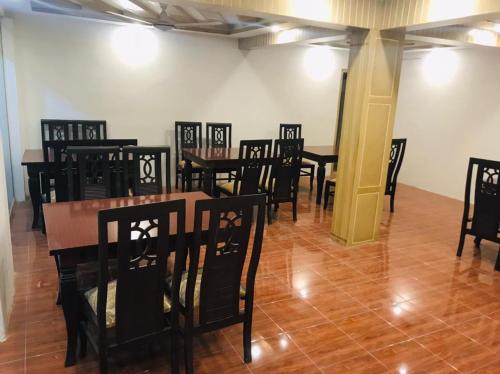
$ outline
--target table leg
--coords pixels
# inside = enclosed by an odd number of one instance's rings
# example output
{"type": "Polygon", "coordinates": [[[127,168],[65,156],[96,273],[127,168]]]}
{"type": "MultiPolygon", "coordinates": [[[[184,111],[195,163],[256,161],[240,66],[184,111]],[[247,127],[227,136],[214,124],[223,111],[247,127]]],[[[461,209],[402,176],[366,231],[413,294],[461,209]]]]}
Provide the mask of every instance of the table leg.
{"type": "Polygon", "coordinates": [[[213,176],[214,171],[211,169],[205,168],[207,169],[203,169],[203,187],[204,191],[207,195],[212,196],[212,192],[213,176]]]}
{"type": "Polygon", "coordinates": [[[77,341],[78,333],[78,316],[79,312],[78,307],[78,298],[76,280],[75,267],[60,269],[60,284],[61,302],[64,314],[66,324],[67,336],[67,349],[66,354],[65,367],[73,366],[76,362],[77,341]]]}
{"type": "Polygon", "coordinates": [[[192,161],[187,159],[185,161],[184,172],[186,176],[186,190],[187,192],[191,192],[192,190],[192,161]]]}
{"type": "Polygon", "coordinates": [[[323,188],[325,176],[325,167],[326,163],[322,162],[318,162],[317,179],[317,187],[316,204],[321,205],[321,203],[323,192],[323,188]]]}
{"type": "Polygon", "coordinates": [[[28,178],[28,182],[29,192],[33,210],[33,216],[32,229],[40,228],[40,217],[41,201],[40,178],[40,173],[38,168],[29,165],[27,166],[28,178]]]}

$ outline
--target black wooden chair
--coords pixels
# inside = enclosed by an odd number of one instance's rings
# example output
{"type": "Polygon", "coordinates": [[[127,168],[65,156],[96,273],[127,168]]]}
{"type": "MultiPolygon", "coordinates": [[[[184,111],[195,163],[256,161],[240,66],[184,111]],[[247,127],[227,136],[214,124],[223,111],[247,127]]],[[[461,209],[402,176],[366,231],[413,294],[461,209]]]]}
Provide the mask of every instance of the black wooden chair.
{"type": "MultiPolygon", "coordinates": [[[[184,251],[185,221],[185,199],[172,201],[99,211],[98,216],[99,244],[98,251],[99,271],[98,284],[91,288],[80,288],[80,325],[81,357],[86,355],[87,342],[90,342],[99,357],[99,365],[101,373],[107,372],[107,356],[122,348],[135,349],[148,344],[171,338],[171,325],[169,317],[172,308],[170,299],[165,296],[166,263],[170,253],[176,249],[184,251]],[[110,274],[109,267],[110,255],[115,251],[117,255],[118,270],[113,280],[110,274]],[[171,236],[171,226],[176,227],[176,235],[171,236]],[[117,243],[108,241],[108,237],[117,238],[117,243]]],[[[172,356],[171,361],[172,367],[179,367],[175,363],[176,357],[172,356]]],[[[76,279],[80,279],[78,270],[76,279]]]]}
{"type": "MultiPolygon", "coordinates": [[[[175,127],[176,169],[176,190],[179,186],[178,183],[179,177],[181,180],[181,186],[183,192],[186,188],[187,177],[185,173],[185,161],[182,152],[183,148],[202,148],[202,126],[201,122],[189,122],[175,121],[175,127]]],[[[201,187],[202,179],[202,170],[201,166],[193,162],[192,165],[192,174],[198,174],[197,178],[199,187],[201,187]]]]}
{"type": "MultiPolygon", "coordinates": [[[[474,158],[470,158],[467,174],[464,204],[464,210],[462,222],[460,238],[457,252],[457,256],[461,257],[463,249],[466,235],[470,235],[475,236],[475,244],[478,249],[482,240],[488,240],[496,243],[500,243],[500,161],[496,161],[474,158]],[[474,196],[472,217],[470,217],[471,193],[474,187],[474,196]],[[473,174],[475,173],[475,180],[473,186],[473,174]]],[[[500,249],[496,263],[495,270],[500,271],[500,249]]]]}
{"type": "MultiPolygon", "coordinates": [[[[279,139],[298,139],[302,138],[301,130],[303,125],[299,124],[280,124],[280,130],[279,139]]],[[[303,158],[300,171],[300,176],[308,176],[310,179],[310,191],[313,191],[313,186],[315,174],[315,168],[316,166],[314,162],[303,158]]]]}
{"type": "Polygon", "coordinates": [[[243,335],[244,359],[248,364],[252,360],[251,345],[251,338],[254,286],[262,245],[265,216],[265,195],[248,195],[221,199],[213,199],[197,201],[195,207],[195,213],[193,245],[189,249],[189,266],[187,272],[180,271],[185,264],[186,250],[182,248],[176,252],[176,260],[172,287],[174,312],[172,316],[174,329],[183,336],[186,368],[186,373],[193,373],[193,336],[243,322],[243,335]],[[209,217],[208,228],[208,244],[202,250],[202,222],[209,217]],[[183,317],[183,323],[178,323],[176,309],[183,317]],[[251,230],[254,221],[256,230],[251,230]],[[244,263],[249,264],[245,272],[244,263]],[[240,301],[245,305],[240,309],[240,301]],[[251,251],[247,249],[251,242],[251,251]],[[256,210],[256,219],[253,217],[256,210]]]}
{"type": "Polygon", "coordinates": [[[122,190],[121,184],[122,172],[119,147],[67,147],[66,151],[67,157],[68,183],[68,201],[98,199],[116,197],[121,196],[122,190]]]}
{"type": "Polygon", "coordinates": [[[397,181],[398,176],[401,168],[404,157],[406,147],[407,139],[393,139],[392,141],[389,162],[385,195],[390,195],[390,210],[392,214],[394,211],[394,202],[396,193],[397,181]]]}
{"type": "MultiPolygon", "coordinates": [[[[205,140],[206,148],[232,148],[232,123],[222,123],[206,122],[206,131],[205,140]]],[[[231,181],[234,177],[235,169],[216,169],[213,174],[213,191],[218,181],[224,180],[225,181],[231,181]],[[217,175],[219,173],[227,173],[227,177],[221,177],[217,175]]]]}
{"type": "MultiPolygon", "coordinates": [[[[389,162],[386,184],[385,195],[390,195],[390,210],[392,214],[394,211],[394,206],[397,184],[397,180],[402,164],[404,157],[406,147],[407,139],[393,139],[392,141],[389,162]]],[[[325,181],[324,201],[324,209],[326,209],[328,205],[329,196],[333,196],[335,192],[336,180],[335,174],[325,181]]]]}
{"type": "Polygon", "coordinates": [[[271,156],[272,139],[266,140],[244,140],[240,141],[239,153],[240,167],[236,172],[235,181],[230,181],[226,183],[221,183],[215,187],[215,195],[220,197],[220,193],[230,196],[256,194],[261,192],[261,185],[263,180],[267,180],[268,167],[268,163],[271,156]]]}
{"type": "Polygon", "coordinates": [[[304,143],[304,139],[281,139],[275,140],[270,175],[266,182],[262,187],[268,196],[267,201],[268,223],[272,224],[272,205],[277,212],[280,203],[292,202],[293,220],[297,221],[297,208],[298,188],[304,143]]]}
{"type": "Polygon", "coordinates": [[[125,188],[123,192],[124,196],[129,196],[129,185],[131,185],[131,192],[133,196],[154,195],[154,194],[171,193],[170,170],[170,147],[125,147],[123,150],[124,176],[122,184],[125,188]],[[162,174],[162,164],[165,168],[165,181],[163,181],[162,174]]]}

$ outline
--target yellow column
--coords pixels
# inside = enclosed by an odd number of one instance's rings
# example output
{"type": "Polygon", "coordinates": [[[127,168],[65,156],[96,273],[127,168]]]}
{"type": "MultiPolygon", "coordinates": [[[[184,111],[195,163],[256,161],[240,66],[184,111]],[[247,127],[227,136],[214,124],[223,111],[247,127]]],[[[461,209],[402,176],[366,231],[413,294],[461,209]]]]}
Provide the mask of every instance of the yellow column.
{"type": "Polygon", "coordinates": [[[350,51],[348,77],[340,151],[332,228],[332,235],[344,244],[353,245],[376,240],[378,236],[384,199],[385,186],[398,91],[404,39],[404,32],[383,32],[374,29],[353,33],[350,51]]]}

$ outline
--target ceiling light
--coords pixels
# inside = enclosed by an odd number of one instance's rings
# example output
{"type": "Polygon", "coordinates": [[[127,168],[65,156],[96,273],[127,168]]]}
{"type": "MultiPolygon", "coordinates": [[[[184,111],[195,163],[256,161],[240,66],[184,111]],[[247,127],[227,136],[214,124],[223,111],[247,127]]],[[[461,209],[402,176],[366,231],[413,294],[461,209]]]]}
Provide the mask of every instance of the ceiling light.
{"type": "Polygon", "coordinates": [[[272,31],[270,32],[276,33],[280,31],[281,31],[281,27],[278,25],[273,25],[270,30],[272,31]]]}
{"type": "Polygon", "coordinates": [[[471,29],[468,33],[472,38],[475,43],[487,46],[496,46],[497,42],[497,35],[491,31],[480,29],[471,29]]]}

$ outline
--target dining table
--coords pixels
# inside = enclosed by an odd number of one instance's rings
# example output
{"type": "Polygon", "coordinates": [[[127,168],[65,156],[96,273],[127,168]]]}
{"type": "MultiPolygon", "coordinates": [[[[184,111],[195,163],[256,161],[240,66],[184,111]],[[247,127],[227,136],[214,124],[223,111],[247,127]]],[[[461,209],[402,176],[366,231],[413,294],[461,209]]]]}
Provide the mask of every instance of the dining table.
{"type": "MultiPolygon", "coordinates": [[[[183,199],[186,201],[186,218],[185,229],[187,246],[191,242],[194,229],[195,203],[199,200],[211,199],[211,197],[201,191],[131,197],[127,197],[43,204],[43,208],[48,246],[48,255],[54,257],[59,277],[59,299],[64,315],[67,333],[67,345],[65,366],[71,366],[75,364],[78,332],[78,295],[76,271],[78,265],[92,263],[98,261],[98,212],[101,210],[183,199]]],[[[202,240],[207,241],[205,233],[208,229],[208,215],[203,217],[203,231],[202,240]]],[[[176,232],[175,221],[171,219],[171,238],[174,239],[176,232]]],[[[109,240],[112,246],[118,238],[110,236],[109,240]]]]}
{"type": "Polygon", "coordinates": [[[28,189],[33,211],[32,229],[37,229],[41,227],[42,187],[42,183],[41,176],[51,170],[54,164],[53,149],[57,145],[62,144],[66,146],[118,146],[122,147],[128,145],[137,145],[137,139],[99,139],[95,140],[71,140],[67,141],[61,140],[54,140],[44,141],[42,149],[26,149],[23,154],[21,161],[21,165],[26,167],[28,176],[28,189]]]}
{"type": "MultiPolygon", "coordinates": [[[[192,176],[191,178],[192,163],[198,164],[203,170],[203,189],[205,193],[212,196],[213,175],[217,170],[221,170],[241,167],[241,159],[239,159],[239,148],[183,148],[183,157],[186,163],[185,165],[187,178],[186,189],[191,192],[192,186],[192,176]]],[[[326,164],[330,163],[334,163],[338,161],[338,147],[331,146],[305,146],[303,150],[303,158],[316,162],[318,163],[317,178],[316,204],[320,205],[322,200],[324,183],[326,171],[326,164]]],[[[270,165],[272,158],[262,160],[270,165]]]]}

